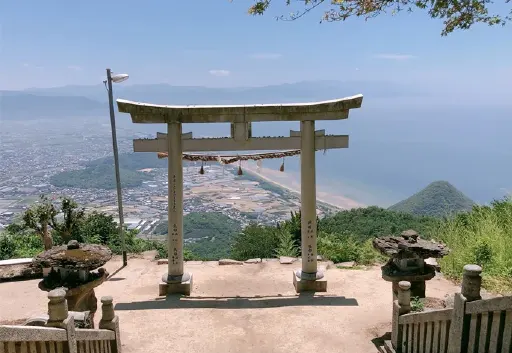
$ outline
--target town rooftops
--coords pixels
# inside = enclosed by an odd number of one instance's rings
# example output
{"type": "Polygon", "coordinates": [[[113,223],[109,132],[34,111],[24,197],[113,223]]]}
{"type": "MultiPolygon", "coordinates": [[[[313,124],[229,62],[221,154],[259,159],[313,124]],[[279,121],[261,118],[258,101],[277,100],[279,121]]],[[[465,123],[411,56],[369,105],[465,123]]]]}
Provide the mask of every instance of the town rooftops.
{"type": "Polygon", "coordinates": [[[235,123],[271,121],[294,121],[317,120],[336,120],[348,118],[349,109],[361,108],[363,96],[359,94],[355,96],[319,102],[274,104],[232,105],[157,105],[130,101],[117,98],[119,112],[131,114],[132,123],[169,123],[173,122],[188,123],[224,123],[228,122],[235,123]]]}

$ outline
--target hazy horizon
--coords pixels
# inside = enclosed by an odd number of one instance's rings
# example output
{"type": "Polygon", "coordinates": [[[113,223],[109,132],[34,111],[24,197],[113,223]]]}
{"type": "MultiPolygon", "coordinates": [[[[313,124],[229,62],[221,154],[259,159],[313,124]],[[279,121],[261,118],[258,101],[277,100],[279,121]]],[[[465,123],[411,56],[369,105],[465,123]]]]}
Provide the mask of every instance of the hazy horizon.
{"type": "MultiPolygon", "coordinates": [[[[471,105],[450,101],[434,100],[429,94],[408,90],[408,86],[384,84],[372,84],[366,87],[362,107],[351,111],[348,120],[316,122],[316,129],[326,129],[326,134],[350,134],[350,148],[330,151],[324,156],[320,150],[317,154],[317,177],[320,187],[334,190],[361,203],[388,206],[405,198],[436,180],[447,180],[478,203],[487,203],[508,193],[512,186],[509,176],[512,172],[512,140],[507,137],[512,129],[512,122],[509,118],[511,109],[505,102],[502,106],[475,102],[471,105]]],[[[152,89],[146,90],[144,85],[116,86],[116,97],[154,103],[189,104],[226,104],[279,102],[324,100],[348,95],[352,86],[333,80],[284,85],[275,85],[235,92],[224,89],[183,88],[166,85],[151,85],[152,89]]],[[[56,102],[67,102],[68,98],[52,95],[56,90],[40,91],[35,102],[22,95],[20,101],[0,107],[4,112],[0,121],[2,125],[9,121],[4,111],[10,106],[24,119],[37,116],[39,105],[49,117],[54,112],[67,121],[62,128],[68,125],[73,129],[72,119],[79,119],[80,111],[72,99],[62,112],[56,102]],[[67,118],[78,113],[76,118],[67,118]]],[[[100,105],[82,106],[84,119],[90,107],[98,121],[108,122],[107,96],[104,87],[81,86],[83,92],[75,88],[56,89],[58,94],[63,92],[76,93],[75,98],[90,97],[100,105]]],[[[166,132],[163,124],[133,124],[128,114],[116,113],[117,128],[126,135],[142,134],[153,137],[157,131],[166,132]]],[[[299,123],[253,123],[253,136],[288,136],[290,129],[299,130],[299,123]]],[[[216,137],[229,135],[229,124],[184,124],[183,132],[193,131],[195,137],[208,136],[216,137]]],[[[288,158],[286,170],[295,175],[299,170],[299,158],[288,158]]],[[[280,161],[264,161],[265,165],[278,169],[280,161]]]]}

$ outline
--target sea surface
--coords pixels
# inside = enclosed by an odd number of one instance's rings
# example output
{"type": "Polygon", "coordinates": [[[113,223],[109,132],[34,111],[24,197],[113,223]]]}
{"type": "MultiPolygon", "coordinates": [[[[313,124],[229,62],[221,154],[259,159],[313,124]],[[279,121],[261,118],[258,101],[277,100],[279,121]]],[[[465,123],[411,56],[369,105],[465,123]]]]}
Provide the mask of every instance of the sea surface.
{"type": "MultiPolygon", "coordinates": [[[[447,180],[476,202],[484,204],[507,195],[512,188],[512,106],[502,105],[462,105],[456,102],[429,101],[425,99],[386,99],[364,100],[362,108],[350,112],[349,120],[317,122],[316,129],[326,129],[326,134],[350,134],[349,149],[318,151],[316,161],[318,187],[349,198],[357,202],[368,205],[388,206],[408,197],[436,180],[447,180]]],[[[299,122],[253,123],[253,136],[289,136],[289,129],[300,130],[299,122]]],[[[228,136],[229,124],[194,124],[183,126],[184,132],[192,131],[195,137],[206,136],[228,136]]],[[[286,171],[291,177],[300,179],[300,157],[285,158],[286,171]]],[[[134,128],[145,133],[165,130],[165,126],[138,125],[134,128]]],[[[263,162],[265,167],[278,169],[282,160],[268,160],[263,162]]],[[[123,126],[133,130],[134,125],[130,123],[123,126]]]]}

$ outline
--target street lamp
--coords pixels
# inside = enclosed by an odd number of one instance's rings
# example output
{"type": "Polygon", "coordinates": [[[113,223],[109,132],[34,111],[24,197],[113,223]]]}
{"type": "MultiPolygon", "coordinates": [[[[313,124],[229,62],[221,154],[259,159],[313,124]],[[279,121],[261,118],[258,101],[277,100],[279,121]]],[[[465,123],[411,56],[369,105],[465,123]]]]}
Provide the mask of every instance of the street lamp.
{"type": "Polygon", "coordinates": [[[110,117],[112,134],[113,149],[115,166],[116,181],[118,205],[119,221],[119,231],[121,243],[123,262],[123,266],[127,266],[127,256],[125,243],[124,224],[124,219],[122,201],[121,183],[120,178],[119,162],[117,141],[116,132],[114,108],[112,86],[112,82],[119,83],[127,80],[129,76],[126,74],[120,74],[112,75],[111,69],[107,68],[106,70],[107,74],[107,80],[103,82],[107,87],[109,98],[110,117]]]}

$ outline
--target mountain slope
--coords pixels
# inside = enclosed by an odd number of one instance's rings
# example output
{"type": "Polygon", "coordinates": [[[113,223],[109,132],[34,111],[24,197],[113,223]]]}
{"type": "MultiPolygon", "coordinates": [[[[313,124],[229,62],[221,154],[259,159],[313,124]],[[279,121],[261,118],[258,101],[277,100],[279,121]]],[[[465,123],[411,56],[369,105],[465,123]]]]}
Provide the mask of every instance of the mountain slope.
{"type": "Polygon", "coordinates": [[[437,181],[430,184],[424,189],[408,198],[388,208],[389,210],[408,213],[420,216],[427,216],[440,217],[449,216],[461,212],[471,210],[474,202],[448,182],[444,181],[437,181]]]}
{"type": "Polygon", "coordinates": [[[85,97],[77,96],[46,96],[22,93],[14,91],[0,91],[0,116],[2,120],[34,119],[43,118],[63,118],[83,116],[108,115],[108,104],[85,97]]]}

